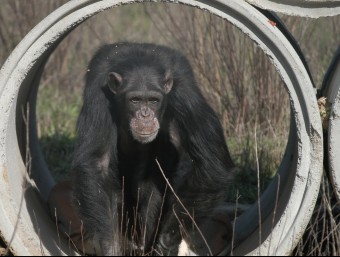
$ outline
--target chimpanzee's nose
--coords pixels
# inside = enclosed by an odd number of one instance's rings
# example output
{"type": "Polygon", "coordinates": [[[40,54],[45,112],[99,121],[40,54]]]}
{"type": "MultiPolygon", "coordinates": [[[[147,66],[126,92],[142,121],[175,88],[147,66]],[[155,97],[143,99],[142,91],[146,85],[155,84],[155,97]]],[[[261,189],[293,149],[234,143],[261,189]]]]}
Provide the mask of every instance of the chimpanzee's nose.
{"type": "Polygon", "coordinates": [[[143,117],[144,118],[148,118],[150,116],[150,112],[149,108],[145,107],[142,107],[141,112],[141,113],[143,117]]]}

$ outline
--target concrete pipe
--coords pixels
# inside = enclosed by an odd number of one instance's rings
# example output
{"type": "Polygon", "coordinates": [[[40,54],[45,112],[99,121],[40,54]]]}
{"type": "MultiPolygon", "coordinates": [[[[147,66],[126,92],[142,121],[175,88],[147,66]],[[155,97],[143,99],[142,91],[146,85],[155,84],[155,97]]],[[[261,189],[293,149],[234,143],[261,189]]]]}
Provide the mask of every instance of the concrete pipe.
{"type": "Polygon", "coordinates": [[[330,108],[330,115],[328,123],[328,152],[329,172],[333,187],[338,200],[340,201],[340,158],[339,160],[340,152],[340,87],[340,46],[335,54],[330,66],[326,74],[323,84],[322,95],[326,97],[327,101],[327,108],[330,108]]]}
{"type": "Polygon", "coordinates": [[[340,14],[340,0],[244,0],[260,8],[290,15],[305,17],[316,18],[331,16],[334,16],[340,14]]]}
{"type": "MultiPolygon", "coordinates": [[[[49,255],[72,254],[66,244],[56,233],[56,227],[48,216],[45,205],[46,198],[54,184],[44,160],[43,154],[40,150],[35,125],[35,101],[41,73],[48,58],[61,40],[79,24],[97,13],[118,5],[144,1],[136,0],[73,0],[58,9],[46,18],[28,34],[12,53],[0,71],[0,229],[2,238],[11,245],[11,249],[15,255],[49,255]],[[32,160],[30,159],[25,146],[28,141],[32,160]],[[23,119],[28,111],[29,109],[29,119],[23,119]],[[30,132],[25,134],[27,124],[30,132]]],[[[240,29],[259,45],[272,61],[286,85],[290,97],[292,120],[288,145],[277,176],[261,198],[261,226],[257,226],[259,213],[256,204],[235,221],[235,248],[233,252],[238,255],[251,254],[285,255],[289,254],[304,232],[313,210],[318,193],[322,170],[323,154],[323,146],[321,122],[312,82],[300,57],[282,32],[259,11],[244,1],[234,0],[177,0],[172,2],[190,5],[208,11],[229,21],[240,29]]]]}

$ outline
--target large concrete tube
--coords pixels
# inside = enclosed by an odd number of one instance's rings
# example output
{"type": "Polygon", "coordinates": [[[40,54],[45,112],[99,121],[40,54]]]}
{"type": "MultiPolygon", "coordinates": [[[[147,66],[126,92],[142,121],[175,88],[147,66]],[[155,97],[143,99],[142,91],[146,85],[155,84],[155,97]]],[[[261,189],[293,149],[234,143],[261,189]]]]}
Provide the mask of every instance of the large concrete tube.
{"type": "Polygon", "coordinates": [[[330,106],[330,114],[328,126],[328,152],[329,172],[330,176],[333,186],[335,194],[340,202],[340,158],[339,160],[340,152],[340,46],[334,56],[330,66],[325,76],[324,83],[323,81],[322,95],[326,97],[328,105],[330,106]]]}
{"type": "MultiPolygon", "coordinates": [[[[36,92],[39,85],[39,79],[47,59],[64,36],[83,21],[101,11],[118,5],[144,1],[124,0],[76,0],[70,1],[47,17],[27,35],[12,53],[0,71],[0,229],[2,238],[10,244],[14,255],[57,255],[70,253],[69,247],[57,235],[55,226],[48,216],[45,205],[46,197],[54,184],[39,148],[34,115],[36,92]],[[32,158],[30,174],[27,173],[25,166],[25,143],[28,139],[32,158]],[[29,102],[30,122],[24,122],[22,110],[26,108],[29,102]],[[26,124],[30,127],[28,136],[24,133],[26,124]]],[[[229,21],[239,28],[259,45],[272,61],[285,83],[291,100],[292,125],[286,152],[277,176],[261,198],[262,226],[252,226],[259,222],[257,204],[236,220],[235,240],[237,244],[233,251],[236,255],[250,254],[286,255],[290,253],[304,232],[313,210],[318,193],[322,173],[323,151],[322,128],[313,86],[303,63],[293,47],[279,29],[268,22],[268,18],[246,2],[237,0],[176,0],[176,2],[193,6],[209,11],[229,21]]]]}
{"type": "Polygon", "coordinates": [[[254,5],[263,9],[274,11],[290,15],[305,17],[316,18],[331,16],[334,16],[340,14],[340,0],[244,0],[254,5]]]}

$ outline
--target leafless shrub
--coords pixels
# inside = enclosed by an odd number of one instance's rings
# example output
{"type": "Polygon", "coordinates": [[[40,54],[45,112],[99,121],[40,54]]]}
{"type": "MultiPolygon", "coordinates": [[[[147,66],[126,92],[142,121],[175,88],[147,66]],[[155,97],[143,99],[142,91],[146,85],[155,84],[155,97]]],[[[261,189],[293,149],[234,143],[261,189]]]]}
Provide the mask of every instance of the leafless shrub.
{"type": "Polygon", "coordinates": [[[8,0],[1,0],[0,15],[0,43],[1,47],[0,56],[0,64],[2,64],[7,56],[30,30],[51,12],[64,3],[68,0],[57,0],[53,1],[37,0],[32,1],[30,0],[22,0],[18,1],[8,0]]]}
{"type": "Polygon", "coordinates": [[[174,45],[188,56],[205,97],[219,115],[224,128],[229,147],[237,164],[247,169],[251,169],[256,177],[255,167],[257,166],[252,131],[257,127],[259,167],[263,175],[272,176],[280,163],[287,137],[289,125],[289,117],[290,113],[288,95],[281,79],[267,56],[245,35],[231,24],[209,13],[197,9],[169,4],[161,5],[152,5],[146,5],[145,11],[150,17],[158,31],[169,45],[174,45]]]}
{"type": "Polygon", "coordinates": [[[325,176],[322,182],[320,195],[314,213],[305,233],[294,252],[295,255],[300,256],[340,256],[340,205],[336,201],[328,180],[325,176]]]}

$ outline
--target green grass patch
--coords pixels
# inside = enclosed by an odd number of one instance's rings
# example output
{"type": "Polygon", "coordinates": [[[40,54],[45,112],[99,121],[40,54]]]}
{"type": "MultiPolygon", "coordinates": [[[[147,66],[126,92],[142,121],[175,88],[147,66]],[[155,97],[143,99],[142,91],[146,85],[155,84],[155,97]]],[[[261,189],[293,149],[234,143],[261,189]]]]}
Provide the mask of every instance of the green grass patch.
{"type": "Polygon", "coordinates": [[[61,92],[62,89],[56,86],[47,86],[40,89],[38,94],[37,107],[37,118],[38,134],[40,138],[45,137],[52,137],[56,135],[63,135],[67,137],[74,137],[76,132],[76,124],[77,120],[80,110],[82,102],[81,94],[77,93],[72,90],[66,89],[69,93],[61,92]]]}
{"type": "Polygon", "coordinates": [[[51,86],[41,88],[38,95],[37,108],[37,118],[38,132],[40,140],[40,146],[45,157],[45,159],[52,174],[56,181],[61,181],[69,178],[71,164],[76,133],[76,124],[82,102],[80,94],[72,93],[68,94],[62,93],[60,88],[51,86]]]}

